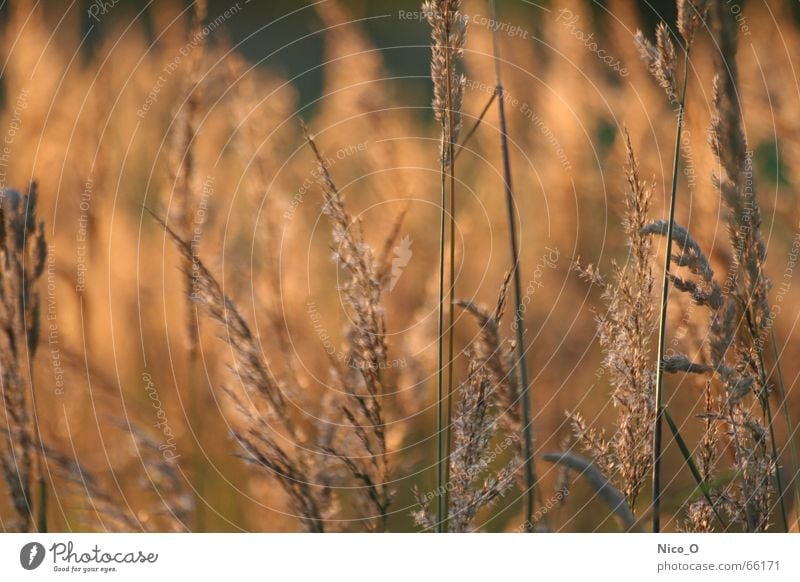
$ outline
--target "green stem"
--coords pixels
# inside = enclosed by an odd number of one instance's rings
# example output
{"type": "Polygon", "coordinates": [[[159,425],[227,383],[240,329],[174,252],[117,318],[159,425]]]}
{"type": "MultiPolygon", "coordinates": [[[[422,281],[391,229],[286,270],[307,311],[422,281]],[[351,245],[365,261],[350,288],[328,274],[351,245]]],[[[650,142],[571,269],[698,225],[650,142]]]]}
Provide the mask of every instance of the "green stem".
{"type": "Polygon", "coordinates": [[[750,308],[747,311],[747,318],[757,355],[759,364],[761,380],[761,389],[759,392],[759,396],[763,410],[766,414],[766,418],[769,430],[771,451],[775,465],[775,473],[776,487],[778,492],[784,531],[787,534],[789,530],[787,512],[785,504],[785,494],[780,473],[780,459],[778,454],[772,414],[767,385],[767,378],[760,338],[756,328],[754,315],[750,308]]]}
{"type": "MultiPolygon", "coordinates": [[[[438,363],[437,386],[437,519],[436,527],[440,534],[443,530],[446,503],[443,497],[445,489],[444,470],[445,457],[444,444],[444,395],[443,384],[444,362],[444,300],[445,278],[445,249],[446,227],[446,172],[442,164],[441,177],[441,206],[439,284],[438,329],[438,363]]],[[[444,144],[442,150],[442,160],[444,160],[444,144]]]]}
{"type": "Polygon", "coordinates": [[[656,375],[656,386],[655,401],[656,411],[653,440],[653,483],[652,528],[654,533],[658,533],[660,529],[660,514],[662,489],[661,480],[663,402],[664,353],[665,349],[667,310],[672,249],[672,235],[675,212],[678,176],[680,160],[680,148],[686,95],[688,83],[689,55],[689,47],[685,48],[684,75],[681,100],[679,106],[669,212],[669,220],[667,230],[666,254],[664,264],[664,273],[659,324],[658,355],[658,365],[656,375]]]}
{"type": "MultiPolygon", "coordinates": [[[[449,513],[449,496],[447,484],[449,480],[450,435],[451,431],[454,356],[454,305],[455,283],[455,139],[455,116],[453,98],[452,74],[453,70],[452,48],[445,46],[446,109],[447,123],[443,122],[442,145],[442,153],[447,152],[447,156],[442,158],[442,211],[440,261],[440,291],[439,402],[439,429],[438,434],[439,454],[438,483],[439,487],[438,520],[438,532],[446,532],[449,513]],[[443,344],[444,270],[444,257],[446,180],[449,176],[450,183],[449,204],[449,251],[448,326],[447,393],[443,394],[442,370],[443,344]],[[443,397],[446,402],[443,410],[443,397]]],[[[446,38],[450,40],[450,5],[446,3],[443,18],[446,23],[446,38]]]]}
{"type": "MultiPolygon", "coordinates": [[[[533,531],[534,498],[536,486],[536,475],[534,466],[532,428],[530,405],[528,371],[525,357],[526,349],[522,308],[521,271],[514,207],[515,201],[512,179],[504,98],[504,90],[502,82],[499,50],[497,40],[496,31],[492,31],[493,47],[495,64],[496,84],[495,94],[498,98],[498,103],[501,131],[501,147],[503,163],[505,192],[509,226],[509,235],[512,259],[515,304],[514,323],[516,331],[517,355],[513,372],[517,375],[521,388],[523,431],[523,441],[525,462],[524,467],[526,488],[525,495],[525,525],[527,531],[533,531]]],[[[495,0],[490,0],[492,19],[496,22],[496,9],[495,0]]]]}
{"type": "MultiPolygon", "coordinates": [[[[450,477],[449,464],[451,441],[452,407],[454,376],[453,372],[454,364],[454,347],[455,341],[454,337],[455,325],[454,315],[455,287],[455,190],[454,127],[454,116],[451,103],[448,107],[450,122],[450,130],[448,136],[448,152],[450,185],[449,204],[449,298],[448,313],[449,317],[448,326],[448,367],[447,379],[445,441],[446,461],[445,470],[445,483],[449,483],[450,477]]],[[[446,488],[444,495],[446,510],[449,506],[449,488],[446,488]]],[[[443,528],[447,532],[447,519],[449,515],[446,513],[443,528]]],[[[448,75],[448,95],[451,95],[450,75],[448,75]]]]}
{"type": "Polygon", "coordinates": [[[689,468],[697,484],[724,531],[726,531],[728,526],[718,511],[710,496],[711,491],[708,483],[702,476],[693,458],[685,441],[680,434],[677,426],[669,413],[668,409],[664,407],[664,417],[689,468]]]}

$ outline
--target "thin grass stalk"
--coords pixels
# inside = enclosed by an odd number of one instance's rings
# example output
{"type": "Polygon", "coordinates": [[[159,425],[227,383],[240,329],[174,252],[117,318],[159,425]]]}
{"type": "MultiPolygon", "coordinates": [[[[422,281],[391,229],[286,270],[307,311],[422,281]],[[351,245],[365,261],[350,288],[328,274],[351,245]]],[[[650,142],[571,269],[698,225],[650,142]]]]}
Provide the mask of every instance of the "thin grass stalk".
{"type": "Polygon", "coordinates": [[[711,491],[708,483],[702,476],[692,456],[690,451],[677,426],[666,407],[664,408],[664,417],[677,444],[698,486],[724,531],[726,531],[728,526],[718,511],[710,496],[711,491]]]}
{"type": "MultiPolygon", "coordinates": [[[[445,476],[445,469],[446,463],[445,456],[444,435],[445,419],[444,415],[445,409],[443,373],[444,369],[444,310],[445,276],[446,202],[446,174],[442,166],[441,177],[441,206],[439,268],[438,342],[437,407],[437,489],[440,493],[437,504],[437,531],[441,534],[444,530],[444,521],[447,514],[445,496],[441,494],[444,490],[446,481],[445,476]]],[[[444,142],[442,156],[444,159],[444,142]]]]}
{"type": "Polygon", "coordinates": [[[497,91],[495,90],[490,97],[470,130],[460,143],[455,157],[456,161],[463,152],[473,136],[474,136],[497,96],[497,91]]]}
{"type": "MultiPolygon", "coordinates": [[[[189,72],[184,89],[186,110],[179,112],[178,136],[183,140],[178,145],[179,164],[175,176],[178,187],[181,236],[188,240],[192,238],[194,215],[197,209],[199,195],[197,185],[197,158],[196,147],[200,121],[200,108],[205,87],[202,79],[201,66],[205,52],[205,41],[201,32],[207,13],[207,0],[196,0],[189,32],[191,39],[202,38],[190,53],[189,72]]],[[[186,326],[188,344],[187,354],[188,410],[189,427],[197,443],[192,452],[192,464],[197,495],[203,498],[206,480],[201,477],[205,463],[205,456],[202,451],[199,403],[201,398],[198,389],[202,378],[199,367],[199,323],[197,310],[192,298],[195,283],[191,263],[187,262],[184,284],[185,290],[186,326]]],[[[205,519],[202,503],[197,503],[194,527],[199,531],[204,531],[205,519]]]]}
{"type": "MultiPolygon", "coordinates": [[[[516,329],[517,356],[512,373],[518,374],[521,389],[524,468],[526,488],[525,495],[525,523],[527,531],[532,531],[536,480],[533,453],[532,428],[529,394],[529,386],[527,365],[525,357],[526,347],[524,333],[524,324],[522,312],[521,270],[514,209],[515,201],[512,180],[504,99],[504,90],[502,82],[500,59],[496,30],[493,29],[492,38],[495,64],[496,86],[495,95],[499,98],[498,105],[501,133],[501,149],[503,161],[504,181],[509,227],[509,237],[511,249],[515,304],[514,315],[514,325],[516,329]]],[[[497,21],[495,0],[490,0],[492,20],[497,21]]]]}
{"type": "Polygon", "coordinates": [[[454,344],[454,311],[453,302],[455,282],[455,182],[454,161],[455,143],[460,127],[460,110],[465,80],[463,75],[456,76],[455,60],[462,56],[466,30],[466,22],[460,13],[460,0],[429,0],[423,3],[423,10],[432,29],[432,44],[431,75],[434,88],[433,111],[441,126],[441,155],[440,159],[442,200],[441,213],[439,298],[439,368],[437,378],[437,488],[442,492],[437,501],[437,531],[446,531],[446,523],[448,500],[447,487],[449,468],[447,461],[449,453],[452,407],[454,344]],[[448,223],[446,214],[449,210],[450,214],[449,226],[450,236],[449,244],[450,280],[447,292],[449,297],[447,383],[446,393],[444,386],[444,364],[445,254],[445,241],[448,223]],[[449,201],[447,205],[447,181],[450,185],[449,201]]]}
{"type": "Polygon", "coordinates": [[[796,430],[793,425],[788,407],[787,397],[783,377],[781,361],[773,326],[770,330],[772,348],[777,372],[779,392],[784,419],[787,427],[787,438],[790,450],[790,455],[793,473],[792,478],[794,494],[795,525],[800,531],[800,485],[797,474],[798,470],[798,460],[797,451],[795,443],[795,436],[796,430]]]}
{"type": "MultiPolygon", "coordinates": [[[[449,72],[453,70],[452,53],[449,49],[446,53],[446,85],[447,89],[446,104],[446,113],[449,119],[447,137],[447,166],[450,185],[449,198],[449,256],[448,337],[447,378],[445,440],[445,483],[450,484],[450,469],[452,409],[454,378],[453,380],[455,329],[454,306],[456,285],[455,278],[455,178],[455,123],[452,76],[449,72]]],[[[448,532],[447,517],[449,513],[449,487],[446,487],[443,495],[445,507],[445,521],[442,526],[442,531],[448,532]]],[[[450,4],[446,4],[445,20],[449,20],[450,4]]]]}
{"type": "Polygon", "coordinates": [[[767,424],[769,431],[771,452],[775,465],[775,475],[776,487],[779,497],[783,527],[786,534],[789,530],[788,517],[785,501],[785,493],[780,473],[780,465],[774,428],[773,419],[769,398],[766,371],[761,342],[756,329],[755,322],[755,316],[752,312],[752,308],[748,308],[746,312],[746,316],[749,328],[752,335],[759,365],[761,379],[761,387],[758,394],[763,410],[766,415],[767,424]]]}
{"type": "Polygon", "coordinates": [[[656,411],[653,440],[653,471],[652,488],[653,492],[652,515],[652,532],[657,534],[660,530],[660,506],[662,490],[661,483],[661,475],[663,398],[664,357],[666,338],[667,311],[672,251],[672,233],[675,216],[677,185],[680,161],[680,149],[685,109],[685,104],[688,82],[689,58],[689,47],[685,47],[684,74],[681,99],[679,105],[669,211],[669,218],[666,236],[667,240],[664,264],[664,276],[660,309],[658,348],[658,364],[656,374],[656,392],[655,397],[656,411]]]}

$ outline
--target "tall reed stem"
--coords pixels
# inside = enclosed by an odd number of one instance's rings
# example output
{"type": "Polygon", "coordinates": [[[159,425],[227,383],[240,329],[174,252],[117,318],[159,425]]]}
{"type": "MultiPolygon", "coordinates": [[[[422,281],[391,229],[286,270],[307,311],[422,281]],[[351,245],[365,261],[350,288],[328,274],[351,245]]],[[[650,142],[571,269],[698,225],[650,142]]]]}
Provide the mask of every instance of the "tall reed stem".
{"type": "Polygon", "coordinates": [[[660,529],[660,510],[662,489],[661,482],[661,467],[662,445],[663,403],[664,354],[665,348],[667,311],[672,249],[672,236],[675,212],[678,175],[680,163],[680,152],[681,138],[684,120],[685,104],[688,82],[689,58],[689,47],[686,47],[684,53],[684,74],[681,99],[679,105],[669,211],[669,218],[666,237],[666,253],[664,261],[664,275],[660,311],[658,347],[658,363],[656,375],[655,405],[656,410],[653,439],[653,465],[652,486],[653,494],[652,517],[652,528],[654,533],[658,533],[660,529]]]}
{"type": "MultiPolygon", "coordinates": [[[[439,495],[437,502],[437,531],[442,533],[446,512],[446,503],[444,499],[445,481],[445,467],[444,428],[445,424],[444,411],[444,384],[443,380],[444,366],[444,305],[445,283],[445,250],[446,228],[446,174],[443,161],[442,163],[441,176],[441,210],[440,233],[439,290],[438,323],[438,363],[437,386],[437,491],[439,495]]],[[[445,144],[442,140],[442,159],[444,159],[445,144]]]]}
{"type": "Polygon", "coordinates": [[[749,325],[757,355],[760,372],[761,387],[758,394],[766,420],[769,432],[771,452],[775,465],[775,478],[781,511],[782,521],[784,532],[789,533],[788,516],[785,501],[785,492],[780,473],[780,458],[777,447],[771,405],[769,401],[768,382],[761,341],[755,323],[755,316],[750,307],[748,307],[746,313],[747,320],[749,325]]]}
{"type": "MultiPolygon", "coordinates": [[[[449,471],[449,452],[451,408],[453,343],[453,314],[452,297],[453,289],[454,223],[452,214],[454,210],[453,191],[454,187],[453,166],[452,149],[452,136],[453,130],[451,73],[453,64],[449,47],[444,49],[446,87],[445,111],[448,121],[442,121],[441,180],[440,261],[439,284],[439,322],[437,414],[437,492],[439,493],[437,505],[437,532],[447,532],[448,502],[447,486],[449,471]],[[447,364],[447,392],[444,387],[444,348],[445,338],[444,321],[445,295],[449,297],[447,340],[448,347],[447,364]],[[447,214],[449,209],[450,215],[449,227],[450,264],[448,288],[445,292],[445,248],[448,235],[448,227],[447,214]],[[448,207],[447,184],[449,176],[451,187],[448,207]]],[[[446,39],[450,39],[448,11],[450,5],[446,5],[444,16],[446,39]]]]}
{"type": "MultiPolygon", "coordinates": [[[[524,324],[521,305],[521,270],[515,218],[515,199],[513,189],[504,98],[499,51],[496,30],[493,30],[492,35],[496,80],[496,90],[501,132],[501,148],[503,163],[504,181],[509,227],[509,236],[512,260],[515,305],[514,324],[516,332],[517,354],[514,373],[518,375],[521,391],[523,428],[524,466],[526,488],[525,495],[525,525],[527,531],[532,531],[533,525],[534,499],[536,481],[533,450],[532,425],[530,407],[528,372],[525,356],[526,348],[524,333],[524,324]]],[[[495,0],[490,0],[492,20],[497,21],[495,0]]]]}
{"type": "Polygon", "coordinates": [[[434,88],[433,108],[437,119],[441,125],[441,215],[439,289],[439,322],[437,392],[437,507],[436,532],[447,531],[448,505],[449,456],[452,408],[454,349],[455,229],[455,143],[460,125],[460,108],[464,87],[464,76],[456,77],[455,60],[461,56],[465,39],[466,23],[459,11],[461,0],[438,0],[423,3],[423,10],[432,28],[432,49],[431,72],[434,88]],[[449,300],[448,311],[447,348],[447,387],[445,392],[445,318],[444,314],[446,293],[449,300]],[[449,278],[447,290],[445,286],[446,240],[449,230],[449,278]],[[447,189],[449,180],[449,202],[447,189]]]}
{"type": "MultiPolygon", "coordinates": [[[[455,322],[454,318],[455,278],[455,142],[455,126],[454,105],[452,101],[453,90],[452,83],[452,75],[448,73],[447,78],[447,103],[446,107],[449,128],[447,137],[448,163],[448,169],[450,186],[449,199],[449,258],[448,321],[448,347],[447,380],[445,439],[444,482],[448,485],[450,478],[450,468],[452,409],[454,353],[454,340],[455,322]]],[[[443,496],[445,509],[442,531],[448,531],[447,522],[449,507],[449,487],[445,487],[443,496]]],[[[446,51],[446,67],[449,73],[453,67],[451,51],[446,51]]]]}

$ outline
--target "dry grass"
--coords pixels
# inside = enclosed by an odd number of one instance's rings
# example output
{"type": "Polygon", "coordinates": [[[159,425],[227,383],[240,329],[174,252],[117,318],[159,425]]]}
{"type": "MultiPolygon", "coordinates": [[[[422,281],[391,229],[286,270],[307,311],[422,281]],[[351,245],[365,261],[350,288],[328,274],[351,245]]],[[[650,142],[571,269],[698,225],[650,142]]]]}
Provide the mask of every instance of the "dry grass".
{"type": "MultiPolygon", "coordinates": [[[[506,303],[509,280],[507,276],[502,287],[494,310],[490,312],[472,301],[461,300],[457,302],[478,320],[481,332],[467,352],[469,366],[467,378],[459,388],[460,399],[453,418],[453,449],[449,459],[449,479],[444,486],[449,495],[448,513],[446,517],[447,531],[457,533],[472,531],[477,527],[475,520],[479,512],[507,493],[513,483],[521,462],[519,407],[519,387],[513,375],[507,372],[502,360],[508,356],[501,347],[505,342],[498,336],[498,328],[506,303]],[[500,448],[510,450],[512,459],[504,463],[499,462],[492,446],[500,426],[506,429],[500,448]]],[[[416,495],[421,510],[414,516],[417,522],[431,531],[437,528],[437,516],[430,511],[429,499],[417,490],[416,495]]],[[[438,488],[437,493],[440,498],[444,491],[438,488]]]]}
{"type": "Polygon", "coordinates": [[[437,531],[447,531],[447,525],[449,492],[444,487],[449,481],[449,465],[454,377],[455,335],[454,299],[456,290],[455,267],[456,229],[456,210],[455,148],[462,126],[461,112],[466,76],[457,72],[456,62],[462,58],[466,39],[466,20],[460,10],[462,0],[433,0],[422,3],[422,10],[432,30],[431,78],[433,83],[433,113],[441,128],[440,147],[441,188],[439,282],[439,320],[437,394],[437,489],[444,492],[437,501],[437,531]],[[449,299],[447,324],[445,328],[445,298],[449,299]],[[449,258],[445,256],[446,241],[449,241],[449,258]],[[449,265],[449,278],[445,278],[445,264],[449,265]],[[446,392],[444,387],[446,377],[446,392]]]}
{"type": "Polygon", "coordinates": [[[3,446],[0,450],[0,463],[15,513],[6,528],[12,531],[29,531],[34,526],[35,505],[43,500],[34,501],[35,484],[43,477],[42,446],[39,434],[36,400],[29,364],[33,359],[40,342],[40,319],[41,304],[36,284],[44,270],[47,249],[43,223],[37,220],[38,189],[36,183],[31,183],[25,195],[10,189],[0,190],[0,249],[2,253],[2,275],[0,290],[0,327],[2,331],[2,344],[0,348],[0,367],[4,408],[3,423],[3,446]]]}
{"type": "Polygon", "coordinates": [[[645,231],[653,188],[641,179],[638,164],[628,135],[626,134],[627,164],[626,168],[627,184],[626,209],[624,227],[629,240],[630,258],[627,269],[613,264],[613,282],[603,283],[587,267],[575,266],[583,277],[600,284],[607,309],[597,316],[598,338],[605,355],[603,364],[613,391],[611,395],[619,416],[613,433],[609,437],[590,428],[578,413],[572,418],[573,429],[580,444],[591,454],[593,461],[604,474],[617,480],[631,511],[636,510],[636,503],[653,468],[652,447],[655,413],[655,396],[656,365],[653,359],[653,342],[658,326],[656,306],[654,300],[655,279],[651,262],[651,245],[645,231]]]}

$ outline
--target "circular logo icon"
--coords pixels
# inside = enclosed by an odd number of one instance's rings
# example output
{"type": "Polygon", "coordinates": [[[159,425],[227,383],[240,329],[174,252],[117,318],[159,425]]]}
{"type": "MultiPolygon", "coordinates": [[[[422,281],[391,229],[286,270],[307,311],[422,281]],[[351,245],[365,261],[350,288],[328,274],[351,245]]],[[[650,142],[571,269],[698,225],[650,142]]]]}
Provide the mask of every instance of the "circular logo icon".
{"type": "Polygon", "coordinates": [[[27,570],[33,570],[41,565],[45,557],[45,549],[43,545],[37,542],[30,542],[23,546],[20,552],[20,562],[23,568],[27,570]]]}

